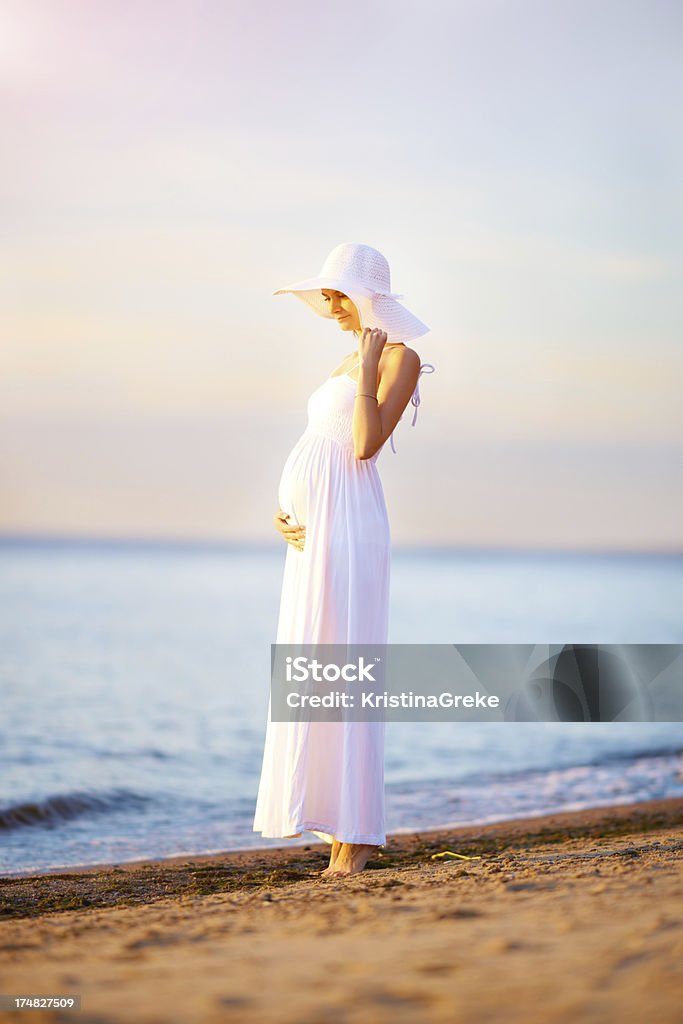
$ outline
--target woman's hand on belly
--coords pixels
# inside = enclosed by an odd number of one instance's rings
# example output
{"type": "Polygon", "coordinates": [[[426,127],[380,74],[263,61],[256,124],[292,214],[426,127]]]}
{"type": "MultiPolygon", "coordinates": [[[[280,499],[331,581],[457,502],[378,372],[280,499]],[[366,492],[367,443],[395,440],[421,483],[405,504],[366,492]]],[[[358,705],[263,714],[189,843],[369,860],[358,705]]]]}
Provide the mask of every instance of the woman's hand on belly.
{"type": "Polygon", "coordinates": [[[275,525],[288,543],[301,552],[304,548],[306,526],[296,526],[288,524],[289,515],[280,508],[274,517],[275,525]]]}

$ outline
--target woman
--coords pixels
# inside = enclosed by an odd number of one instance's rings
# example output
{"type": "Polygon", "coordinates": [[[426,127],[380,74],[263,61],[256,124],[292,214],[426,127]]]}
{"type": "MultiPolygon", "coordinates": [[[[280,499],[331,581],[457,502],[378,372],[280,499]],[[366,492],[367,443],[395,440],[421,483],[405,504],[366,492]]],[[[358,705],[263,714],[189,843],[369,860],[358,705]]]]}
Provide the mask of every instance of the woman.
{"type": "MultiPolygon", "coordinates": [[[[435,369],[405,344],[430,330],[399,303],[390,291],[390,267],[382,254],[370,246],[347,243],[337,246],[327,258],[319,275],[273,292],[295,294],[321,316],[336,319],[342,331],[355,335],[356,350],[312,393],[308,401],[308,426],[286,460],[280,482],[275,525],[288,543],[277,632],[278,644],[383,644],[387,642],[390,565],[390,532],[382,485],[374,463],[411,399],[417,416],[419,373],[435,369]]],[[[309,830],[331,844],[330,861],[322,876],[340,876],[360,872],[376,849],[385,844],[384,805],[384,721],[271,722],[270,707],[253,830],[267,837],[293,838],[309,830]]]]}

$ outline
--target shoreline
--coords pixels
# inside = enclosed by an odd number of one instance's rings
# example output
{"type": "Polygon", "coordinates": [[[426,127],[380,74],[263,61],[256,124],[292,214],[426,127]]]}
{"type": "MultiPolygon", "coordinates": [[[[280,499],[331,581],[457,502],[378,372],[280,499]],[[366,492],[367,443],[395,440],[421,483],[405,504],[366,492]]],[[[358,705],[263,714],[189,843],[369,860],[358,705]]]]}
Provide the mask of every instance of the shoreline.
{"type": "MultiPolygon", "coordinates": [[[[387,836],[387,848],[371,858],[365,871],[343,878],[323,878],[330,848],[325,842],[147,862],[0,879],[0,969],[6,993],[80,996],[83,1019],[104,1024],[188,1024],[222,1024],[228,1016],[245,1024],[318,1024],[322,1019],[357,1024],[420,1020],[426,1024],[546,1024],[550,1020],[572,1024],[641,1024],[645,1018],[668,1024],[680,1022],[680,965],[683,955],[683,798],[671,798],[486,824],[387,836]],[[474,859],[432,858],[446,849],[474,859]]],[[[39,1011],[46,1024],[61,1024],[72,1015],[50,1008],[39,1011]]]]}
{"type": "MultiPolygon", "coordinates": [[[[284,838],[281,846],[251,846],[240,849],[218,850],[206,853],[178,853],[165,857],[136,857],[131,860],[105,860],[90,864],[61,864],[51,867],[4,872],[0,870],[0,883],[13,880],[46,878],[55,874],[89,874],[120,869],[127,870],[143,867],[173,867],[190,863],[204,864],[240,858],[240,862],[251,855],[259,859],[267,859],[269,854],[294,855],[298,852],[320,849],[328,853],[331,847],[311,834],[309,840],[301,839],[296,843],[289,843],[284,838]]],[[[622,809],[648,812],[683,803],[683,797],[666,797],[659,800],[634,801],[621,804],[601,804],[584,808],[553,811],[543,811],[539,814],[526,814],[515,817],[457,825],[444,825],[434,828],[401,828],[393,833],[387,833],[386,854],[404,838],[420,836],[428,843],[431,837],[439,838],[445,835],[468,838],[475,830],[477,834],[486,829],[503,828],[506,833],[513,836],[515,824],[527,824],[532,828],[537,823],[555,822],[566,817],[601,815],[622,809]]]]}
{"type": "MultiPolygon", "coordinates": [[[[84,906],[98,905],[125,905],[129,888],[136,891],[138,875],[150,883],[148,895],[153,897],[154,878],[165,895],[175,888],[180,892],[194,872],[215,873],[214,886],[202,887],[203,892],[254,887],[270,878],[271,885],[317,874],[317,870],[328,863],[330,846],[311,834],[311,842],[191,855],[179,854],[166,858],[141,858],[129,861],[60,867],[15,875],[0,875],[0,920],[11,915],[7,894],[38,888],[46,900],[45,911],[61,909],[60,890],[73,910],[77,902],[79,889],[83,889],[84,906]],[[113,891],[121,899],[97,901],[98,884],[118,877],[122,884],[113,891]],[[124,884],[125,876],[132,876],[130,887],[124,884]]],[[[409,830],[387,835],[386,847],[372,856],[361,878],[374,870],[409,867],[434,852],[448,849],[466,856],[482,856],[516,849],[522,840],[526,845],[541,846],[555,840],[617,836],[626,832],[648,831],[658,828],[683,828],[683,798],[672,797],[664,799],[598,806],[585,809],[507,819],[495,822],[426,830],[409,830]]]]}
{"type": "MultiPolygon", "coordinates": [[[[678,804],[683,808],[683,797],[667,797],[663,799],[601,805],[501,819],[497,821],[423,829],[403,828],[395,833],[387,833],[386,848],[378,856],[386,856],[392,850],[400,852],[404,840],[420,836],[426,844],[432,841],[440,842],[443,836],[453,836],[466,841],[490,832],[492,836],[512,837],[522,832],[533,833],[537,827],[543,833],[549,828],[569,828],[574,817],[583,819],[583,824],[600,821],[606,816],[618,820],[624,817],[630,818],[630,812],[649,814],[663,814],[663,820],[669,817],[669,808],[673,808],[676,818],[678,804]]],[[[171,868],[191,864],[207,865],[218,861],[234,862],[241,865],[251,857],[262,861],[288,859],[298,853],[319,849],[327,854],[331,847],[311,833],[309,841],[301,837],[297,843],[289,843],[283,838],[278,846],[257,846],[200,853],[179,853],[164,857],[149,857],[135,858],[129,861],[105,861],[92,864],[61,865],[16,873],[0,873],[0,882],[73,874],[91,874],[120,870],[132,871],[141,868],[171,868]]]]}
{"type": "MultiPolygon", "coordinates": [[[[253,846],[195,853],[179,853],[163,857],[144,857],[123,861],[118,860],[97,862],[93,864],[57,865],[52,867],[5,872],[0,871],[0,881],[45,877],[57,874],[80,873],[93,873],[150,866],[154,867],[175,866],[191,862],[200,864],[237,857],[253,856],[260,857],[283,852],[290,854],[314,848],[329,852],[330,846],[310,833],[310,838],[301,838],[296,842],[289,843],[283,838],[277,846],[253,846]]],[[[656,800],[591,805],[584,808],[542,812],[532,815],[523,815],[491,821],[457,825],[448,825],[425,829],[405,827],[387,835],[386,853],[393,844],[400,844],[402,839],[409,836],[423,836],[427,841],[431,836],[454,835],[468,835],[473,832],[500,827],[507,832],[516,824],[527,823],[533,828],[535,823],[558,820],[578,815],[600,815],[607,812],[640,808],[644,810],[655,809],[679,802],[683,803],[683,797],[666,797],[656,800]]]]}

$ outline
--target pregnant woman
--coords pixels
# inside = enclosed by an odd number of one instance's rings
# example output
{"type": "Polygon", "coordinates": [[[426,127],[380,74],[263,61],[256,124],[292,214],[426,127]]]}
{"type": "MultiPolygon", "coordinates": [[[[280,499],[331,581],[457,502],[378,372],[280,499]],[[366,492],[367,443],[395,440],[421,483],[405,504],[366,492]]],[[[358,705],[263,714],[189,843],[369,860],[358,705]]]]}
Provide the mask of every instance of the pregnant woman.
{"type": "MultiPolygon", "coordinates": [[[[387,642],[390,569],[390,529],[381,481],[376,466],[378,455],[392,433],[410,400],[415,407],[414,426],[419,401],[419,374],[435,370],[405,344],[430,330],[404,307],[390,291],[390,265],[381,253],[368,245],[344,243],[332,250],[318,275],[277,290],[274,294],[293,293],[323,318],[336,319],[341,330],[355,336],[356,349],[309,397],[307,428],[287,458],[280,481],[275,524],[289,544],[285,564],[277,633],[278,644],[383,644],[387,642]]],[[[359,873],[375,849],[385,844],[384,791],[384,721],[271,722],[270,706],[253,830],[268,838],[294,838],[309,830],[332,845],[325,877],[359,873]]]]}

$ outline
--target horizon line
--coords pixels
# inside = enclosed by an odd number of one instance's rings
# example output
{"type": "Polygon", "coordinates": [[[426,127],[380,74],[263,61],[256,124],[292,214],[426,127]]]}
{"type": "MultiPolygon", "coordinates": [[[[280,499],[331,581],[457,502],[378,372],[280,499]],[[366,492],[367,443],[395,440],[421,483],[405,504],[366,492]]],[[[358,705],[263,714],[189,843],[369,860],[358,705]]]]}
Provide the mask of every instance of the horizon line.
{"type": "MultiPolygon", "coordinates": [[[[252,539],[236,540],[229,537],[190,537],[173,535],[155,536],[142,534],[130,535],[69,533],[24,533],[0,531],[0,545],[70,545],[82,547],[133,547],[182,548],[198,550],[218,549],[227,550],[254,550],[274,552],[282,549],[282,542],[252,539]]],[[[429,544],[398,542],[391,545],[392,552],[421,554],[450,552],[455,553],[522,554],[601,555],[627,557],[659,557],[676,558],[683,557],[683,547],[612,547],[601,545],[544,545],[532,546],[528,545],[449,542],[429,544]]]]}

